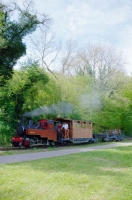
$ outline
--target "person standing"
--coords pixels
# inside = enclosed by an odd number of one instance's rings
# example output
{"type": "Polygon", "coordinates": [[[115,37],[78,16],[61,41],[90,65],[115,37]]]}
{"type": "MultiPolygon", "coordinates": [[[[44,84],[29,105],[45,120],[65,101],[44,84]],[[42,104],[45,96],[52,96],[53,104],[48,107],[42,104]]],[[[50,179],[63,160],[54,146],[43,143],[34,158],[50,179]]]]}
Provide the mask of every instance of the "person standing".
{"type": "Polygon", "coordinates": [[[61,128],[61,129],[64,133],[64,138],[69,138],[69,127],[67,123],[65,122],[64,122],[61,128]]]}
{"type": "Polygon", "coordinates": [[[59,141],[62,137],[61,126],[62,128],[62,123],[59,123],[57,127],[57,140],[59,141]]]}

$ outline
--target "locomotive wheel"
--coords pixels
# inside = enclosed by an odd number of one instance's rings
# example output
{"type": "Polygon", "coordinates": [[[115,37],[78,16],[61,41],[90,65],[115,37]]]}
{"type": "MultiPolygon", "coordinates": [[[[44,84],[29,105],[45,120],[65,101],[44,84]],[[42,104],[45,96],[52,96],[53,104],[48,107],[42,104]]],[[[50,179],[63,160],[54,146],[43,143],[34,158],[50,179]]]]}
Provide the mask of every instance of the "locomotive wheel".
{"type": "Polygon", "coordinates": [[[19,147],[19,143],[12,143],[12,146],[15,147],[19,147]]]}
{"type": "Polygon", "coordinates": [[[21,147],[22,146],[22,142],[19,142],[18,146],[21,147]]]}

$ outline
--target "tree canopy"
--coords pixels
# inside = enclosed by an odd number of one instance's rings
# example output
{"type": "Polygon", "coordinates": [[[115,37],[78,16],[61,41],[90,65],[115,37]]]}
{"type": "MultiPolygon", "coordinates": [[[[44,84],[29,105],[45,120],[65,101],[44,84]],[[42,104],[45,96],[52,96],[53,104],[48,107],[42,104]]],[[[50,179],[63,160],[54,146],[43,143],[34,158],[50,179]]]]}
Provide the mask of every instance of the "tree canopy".
{"type": "Polygon", "coordinates": [[[40,20],[37,15],[30,10],[30,4],[28,4],[26,8],[22,9],[16,4],[15,3],[10,6],[5,5],[0,2],[0,84],[3,85],[7,79],[11,78],[13,71],[13,67],[17,62],[17,60],[25,54],[26,54],[26,45],[23,41],[23,38],[28,35],[35,31],[38,25],[42,25],[47,26],[50,20],[47,16],[43,16],[42,20],[41,18],[40,20]],[[12,20],[11,17],[15,12],[16,11],[17,11],[18,19],[16,20],[12,20]]]}

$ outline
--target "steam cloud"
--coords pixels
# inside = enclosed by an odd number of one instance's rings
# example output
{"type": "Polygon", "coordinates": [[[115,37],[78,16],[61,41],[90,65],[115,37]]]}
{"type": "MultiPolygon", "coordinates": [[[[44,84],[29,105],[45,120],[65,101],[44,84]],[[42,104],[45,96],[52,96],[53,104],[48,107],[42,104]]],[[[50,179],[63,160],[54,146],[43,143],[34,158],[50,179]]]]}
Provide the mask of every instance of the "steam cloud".
{"type": "Polygon", "coordinates": [[[58,115],[56,114],[65,115],[72,113],[73,111],[73,106],[69,103],[65,102],[61,102],[57,105],[53,104],[49,107],[45,106],[40,107],[30,112],[26,112],[23,116],[28,117],[32,117],[39,116],[45,114],[51,114],[58,115]]]}
{"type": "MultiPolygon", "coordinates": [[[[65,116],[72,113],[74,110],[74,108],[72,104],[67,102],[60,102],[58,105],[54,104],[53,104],[49,107],[45,106],[45,105],[34,110],[30,112],[26,112],[23,116],[28,117],[33,117],[42,115],[46,114],[50,114],[57,115],[65,116]]],[[[83,108],[88,109],[96,110],[101,108],[102,104],[101,103],[101,99],[99,95],[95,92],[91,92],[93,93],[81,95],[80,99],[80,104],[83,108]]]]}
{"type": "Polygon", "coordinates": [[[99,95],[97,93],[93,92],[89,94],[85,94],[81,96],[80,101],[82,107],[95,110],[100,109],[102,105],[101,104],[101,99],[99,95]]]}

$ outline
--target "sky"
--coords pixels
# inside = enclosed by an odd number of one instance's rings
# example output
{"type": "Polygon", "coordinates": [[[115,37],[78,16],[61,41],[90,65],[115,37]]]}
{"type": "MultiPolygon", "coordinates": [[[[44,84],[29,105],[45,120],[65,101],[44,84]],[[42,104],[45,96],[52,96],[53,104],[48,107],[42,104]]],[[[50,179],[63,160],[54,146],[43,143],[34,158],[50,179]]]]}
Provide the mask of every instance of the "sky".
{"type": "MultiPolygon", "coordinates": [[[[109,45],[114,47],[117,51],[122,52],[125,56],[127,61],[126,70],[128,74],[132,73],[132,0],[73,0],[32,0],[34,3],[37,11],[49,15],[49,17],[53,19],[52,29],[56,36],[56,40],[63,40],[72,39],[76,41],[79,46],[83,46],[89,43],[94,44],[109,45]]],[[[10,0],[3,0],[3,2],[10,2],[10,0]]],[[[23,0],[17,0],[15,1],[21,3],[23,0]]]]}

